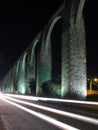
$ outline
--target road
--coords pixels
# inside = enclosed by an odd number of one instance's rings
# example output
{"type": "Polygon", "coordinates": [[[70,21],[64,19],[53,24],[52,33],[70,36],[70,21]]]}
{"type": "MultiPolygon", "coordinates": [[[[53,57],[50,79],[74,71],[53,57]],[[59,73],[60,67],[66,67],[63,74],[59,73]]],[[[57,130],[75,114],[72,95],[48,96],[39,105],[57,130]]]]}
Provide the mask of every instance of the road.
{"type": "MultiPolygon", "coordinates": [[[[28,96],[19,96],[11,95],[7,94],[9,95],[3,95],[3,97],[1,97],[1,102],[6,103],[6,110],[4,111],[7,111],[7,107],[11,107],[11,112],[13,111],[14,114],[21,110],[21,111],[16,118],[20,120],[21,116],[21,114],[20,113],[24,113],[22,116],[23,119],[24,117],[25,121],[27,117],[29,122],[27,123],[29,125],[28,129],[25,129],[22,130],[30,130],[33,129],[29,126],[31,125],[35,123],[36,130],[46,129],[52,130],[50,129],[57,130],[62,130],[60,129],[67,130],[73,130],[78,129],[85,130],[89,129],[90,130],[98,130],[98,102],[75,101],[69,100],[59,100],[47,98],[34,97],[28,96]],[[39,124],[39,127],[36,126],[39,124]],[[33,119],[35,118],[36,120],[33,119]],[[30,123],[31,121],[31,124],[30,123]]],[[[19,130],[19,128],[16,129],[15,126],[12,130],[19,130]]],[[[25,125],[25,128],[26,128],[26,123],[24,124],[24,122],[22,126],[25,125]]],[[[7,122],[10,126],[10,122],[13,122],[13,121],[7,122]]],[[[14,121],[15,123],[16,125],[17,123],[17,122],[14,121]]],[[[19,126],[19,123],[21,122],[18,122],[18,126],[19,126]]],[[[0,112],[1,114],[3,113],[1,112],[0,112]]],[[[23,129],[21,127],[21,130],[23,129]]],[[[11,127],[10,129],[11,130],[11,127]]]]}

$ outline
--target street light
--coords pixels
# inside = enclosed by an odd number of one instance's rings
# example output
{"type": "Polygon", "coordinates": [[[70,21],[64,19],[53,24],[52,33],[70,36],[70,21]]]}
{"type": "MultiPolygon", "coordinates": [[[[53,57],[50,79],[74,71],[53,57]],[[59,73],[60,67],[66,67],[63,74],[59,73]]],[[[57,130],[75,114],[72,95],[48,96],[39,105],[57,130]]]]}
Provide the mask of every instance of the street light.
{"type": "Polygon", "coordinates": [[[90,89],[87,90],[87,95],[91,95],[98,94],[98,91],[94,90],[92,90],[93,84],[93,83],[97,84],[96,83],[98,84],[98,78],[91,78],[90,80],[89,78],[90,85],[90,89]]]}
{"type": "Polygon", "coordinates": [[[93,79],[97,84],[98,80],[97,78],[96,78],[93,79]]]}
{"type": "Polygon", "coordinates": [[[90,91],[92,91],[92,86],[93,82],[98,83],[98,78],[94,78],[90,79],[90,91]]]}

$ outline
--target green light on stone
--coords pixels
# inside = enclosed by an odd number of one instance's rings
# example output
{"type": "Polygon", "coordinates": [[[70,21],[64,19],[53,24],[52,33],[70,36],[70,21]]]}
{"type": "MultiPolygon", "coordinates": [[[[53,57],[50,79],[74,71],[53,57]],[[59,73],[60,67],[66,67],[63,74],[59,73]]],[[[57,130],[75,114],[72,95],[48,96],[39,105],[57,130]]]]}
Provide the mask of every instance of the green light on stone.
{"type": "Polygon", "coordinates": [[[23,82],[19,82],[19,93],[24,94],[25,94],[25,86],[23,82]]]}
{"type": "Polygon", "coordinates": [[[24,94],[25,94],[25,88],[24,84],[21,84],[21,93],[24,94]]]}

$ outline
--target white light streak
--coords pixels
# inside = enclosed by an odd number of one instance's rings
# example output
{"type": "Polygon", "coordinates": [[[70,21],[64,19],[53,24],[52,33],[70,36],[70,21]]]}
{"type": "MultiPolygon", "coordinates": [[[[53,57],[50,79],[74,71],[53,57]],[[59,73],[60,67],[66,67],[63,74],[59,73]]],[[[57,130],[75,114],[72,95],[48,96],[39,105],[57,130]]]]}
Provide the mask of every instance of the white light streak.
{"type": "Polygon", "coordinates": [[[84,104],[85,104],[88,105],[86,104],[91,105],[98,105],[98,102],[85,101],[73,100],[63,99],[51,98],[37,97],[29,96],[19,95],[9,94],[5,94],[5,95],[13,97],[21,98],[29,100],[42,101],[52,101],[59,102],[63,102],[67,103],[65,102],[71,103],[84,104]]]}
{"type": "MultiPolygon", "coordinates": [[[[30,100],[38,101],[38,98],[33,96],[29,96],[21,95],[7,94],[5,94],[6,96],[15,97],[17,98],[30,100]]],[[[46,101],[46,100],[45,99],[45,101],[46,101]]]]}
{"type": "Polygon", "coordinates": [[[23,101],[22,101],[15,99],[5,96],[5,98],[9,99],[16,102],[28,105],[36,108],[44,110],[55,113],[60,115],[69,117],[80,120],[86,122],[96,125],[98,125],[98,120],[93,118],[88,117],[76,114],[64,111],[52,108],[39,105],[36,104],[23,101]]]}
{"type": "Polygon", "coordinates": [[[79,130],[76,128],[71,126],[56,120],[53,118],[40,113],[36,112],[25,107],[10,101],[6,99],[2,98],[2,100],[3,100],[21,109],[39,118],[52,124],[56,126],[65,130],[79,130]]]}
{"type": "Polygon", "coordinates": [[[3,96],[3,93],[1,91],[0,93],[0,98],[4,97],[3,96]]]}

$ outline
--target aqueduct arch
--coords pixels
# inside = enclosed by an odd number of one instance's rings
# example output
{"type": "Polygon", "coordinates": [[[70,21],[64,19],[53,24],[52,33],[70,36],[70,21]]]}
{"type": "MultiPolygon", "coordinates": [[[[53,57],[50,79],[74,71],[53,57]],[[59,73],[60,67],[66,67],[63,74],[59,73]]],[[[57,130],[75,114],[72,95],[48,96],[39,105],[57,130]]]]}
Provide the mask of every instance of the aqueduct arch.
{"type": "MultiPolygon", "coordinates": [[[[31,44],[32,44],[31,59],[29,64],[34,64],[30,66],[35,67],[31,70],[35,72],[29,74],[33,75],[34,74],[36,78],[36,95],[41,95],[39,94],[43,92],[41,87],[44,81],[51,80],[52,78],[52,64],[54,64],[52,60],[52,55],[54,55],[53,53],[55,46],[54,48],[54,44],[50,43],[53,42],[53,33],[56,26],[60,19],[62,19],[62,23],[61,42],[61,91],[61,96],[62,98],[69,97],[74,98],[72,97],[81,98],[85,98],[86,94],[86,59],[85,34],[85,30],[83,17],[82,12],[85,0],[76,0],[78,1],[70,0],[64,0],[64,2],[49,22],[42,30],[34,40],[31,44]],[[33,60],[35,56],[35,64],[33,60]]],[[[20,67],[21,73],[22,71],[25,76],[25,67],[27,67],[27,65],[25,61],[26,57],[27,54],[28,56],[28,50],[24,51],[24,55],[20,61],[20,67]],[[21,69],[24,68],[23,70],[21,69]]],[[[25,79],[20,73],[19,81],[19,86],[17,86],[21,89],[19,90],[24,89],[23,91],[25,92],[25,87],[20,86],[20,83],[23,77],[25,79]]],[[[3,86],[5,83],[5,81],[8,81],[8,77],[12,80],[12,76],[9,77],[9,73],[2,82],[3,86]]],[[[23,86],[25,85],[25,81],[23,81],[23,86]]],[[[16,73],[15,71],[12,72],[16,73]]]]}

